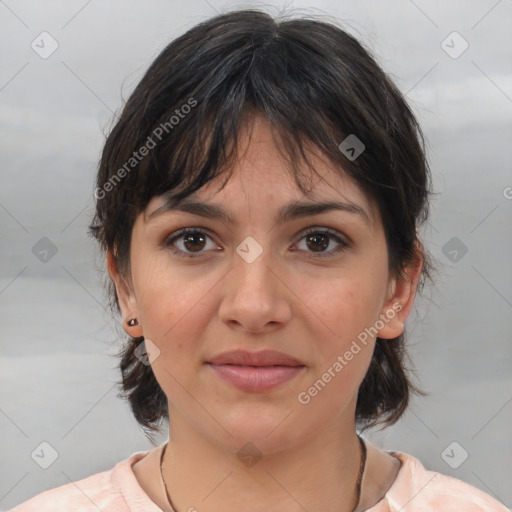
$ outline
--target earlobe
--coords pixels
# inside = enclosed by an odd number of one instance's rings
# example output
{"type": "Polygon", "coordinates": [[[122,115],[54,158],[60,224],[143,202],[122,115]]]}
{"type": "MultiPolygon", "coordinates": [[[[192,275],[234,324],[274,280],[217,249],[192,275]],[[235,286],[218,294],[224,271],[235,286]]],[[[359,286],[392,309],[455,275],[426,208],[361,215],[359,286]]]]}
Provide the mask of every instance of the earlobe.
{"type": "Polygon", "coordinates": [[[140,318],[135,296],[131,287],[124,276],[119,271],[116,257],[111,251],[107,251],[106,256],[106,263],[108,272],[115,286],[122,317],[123,319],[123,327],[126,333],[133,337],[138,337],[142,336],[142,326],[140,322],[140,318]]]}
{"type": "Polygon", "coordinates": [[[385,325],[378,332],[378,337],[385,339],[392,339],[401,335],[404,331],[405,323],[413,306],[420,277],[423,263],[421,252],[417,252],[417,258],[406,267],[404,277],[393,278],[390,286],[391,292],[391,296],[387,301],[382,311],[381,317],[385,325]]]}

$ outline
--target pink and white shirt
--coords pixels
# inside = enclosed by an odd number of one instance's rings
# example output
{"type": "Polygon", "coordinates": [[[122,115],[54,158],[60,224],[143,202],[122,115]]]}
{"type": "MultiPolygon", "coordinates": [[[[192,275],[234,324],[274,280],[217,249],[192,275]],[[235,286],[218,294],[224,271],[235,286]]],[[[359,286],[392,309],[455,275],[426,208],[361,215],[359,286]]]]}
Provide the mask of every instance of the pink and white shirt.
{"type": "MultiPolygon", "coordinates": [[[[12,509],[11,512],[99,512],[162,512],[159,508],[140,487],[131,466],[150,452],[145,451],[134,453],[128,458],[115,465],[112,469],[92,475],[83,479],[44,491],[12,509]]],[[[510,512],[510,510],[494,498],[473,486],[455,478],[425,469],[420,461],[412,456],[401,452],[387,451],[401,460],[402,464],[395,481],[380,501],[366,511],[369,512],[510,512]]]]}

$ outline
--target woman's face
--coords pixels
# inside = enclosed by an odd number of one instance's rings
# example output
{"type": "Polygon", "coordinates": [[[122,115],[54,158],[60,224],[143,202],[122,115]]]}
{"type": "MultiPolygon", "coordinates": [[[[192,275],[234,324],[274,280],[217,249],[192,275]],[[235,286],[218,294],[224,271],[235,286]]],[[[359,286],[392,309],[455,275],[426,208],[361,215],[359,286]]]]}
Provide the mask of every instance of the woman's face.
{"type": "Polygon", "coordinates": [[[131,285],[127,288],[116,284],[125,320],[135,316],[143,327],[126,327],[131,336],[144,335],[154,374],[168,398],[171,424],[179,421],[223,445],[238,448],[250,439],[263,451],[274,452],[305,440],[326,426],[353,425],[357,391],[369,365],[377,335],[389,339],[402,333],[407,295],[389,276],[386,242],[379,212],[349,177],[341,177],[317,157],[311,158],[320,176],[312,175],[313,195],[306,198],[290,177],[267,124],[262,118],[256,117],[250,142],[226,187],[219,192],[219,181],[212,181],[188,199],[224,210],[230,220],[166,208],[163,197],[155,197],[134,224],[131,246],[131,285]],[[247,389],[223,378],[223,368],[208,364],[216,355],[237,349],[253,352],[277,350],[298,360],[303,365],[294,369],[241,369],[247,372],[267,372],[264,383],[279,371],[290,378],[272,387],[247,389]],[[306,215],[287,215],[279,221],[281,213],[302,211],[288,206],[297,202],[313,205],[334,202],[350,205],[350,209],[321,208],[306,215]],[[201,232],[194,235],[177,234],[184,228],[194,228],[201,232]]]}

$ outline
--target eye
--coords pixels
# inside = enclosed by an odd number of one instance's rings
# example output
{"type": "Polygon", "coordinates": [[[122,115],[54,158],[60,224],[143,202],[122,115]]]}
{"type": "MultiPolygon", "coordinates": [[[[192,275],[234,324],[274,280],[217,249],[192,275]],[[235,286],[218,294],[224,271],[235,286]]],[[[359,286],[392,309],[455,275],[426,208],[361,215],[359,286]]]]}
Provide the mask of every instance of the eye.
{"type": "MultiPolygon", "coordinates": [[[[207,243],[207,239],[212,240],[210,236],[205,232],[196,228],[185,228],[175,233],[173,233],[171,237],[166,240],[163,244],[167,247],[175,254],[182,257],[189,258],[197,257],[195,254],[201,255],[207,243]],[[184,248],[178,248],[174,245],[178,242],[184,248]]],[[[218,248],[217,244],[213,244],[214,248],[218,248]]]]}
{"type": "Polygon", "coordinates": [[[334,256],[346,249],[349,245],[345,240],[340,237],[338,233],[328,229],[314,228],[310,228],[303,236],[300,241],[305,240],[306,247],[313,249],[309,256],[324,258],[334,256]],[[338,246],[328,251],[324,250],[331,245],[330,239],[334,239],[338,246]]]}
{"type": "MultiPolygon", "coordinates": [[[[211,246],[209,250],[219,250],[218,246],[206,232],[197,228],[185,228],[172,234],[164,243],[173,253],[181,257],[190,258],[198,257],[208,250],[208,239],[212,242],[211,246]]],[[[305,239],[306,249],[299,249],[308,251],[312,257],[324,258],[333,256],[345,250],[349,245],[337,232],[323,228],[312,228],[305,232],[296,247],[305,239]],[[333,239],[338,246],[333,249],[326,251],[333,239]]]]}

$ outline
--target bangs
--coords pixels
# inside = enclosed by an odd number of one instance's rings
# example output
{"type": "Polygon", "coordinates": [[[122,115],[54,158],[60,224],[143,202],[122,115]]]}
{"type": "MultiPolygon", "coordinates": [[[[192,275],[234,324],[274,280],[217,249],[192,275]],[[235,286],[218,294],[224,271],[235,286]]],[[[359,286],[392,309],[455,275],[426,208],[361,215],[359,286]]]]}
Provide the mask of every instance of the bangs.
{"type": "MultiPolygon", "coordinates": [[[[327,33],[323,25],[310,22],[306,37],[299,23],[269,26],[267,18],[260,28],[255,18],[256,28],[248,38],[247,29],[230,27],[232,44],[220,49],[213,36],[204,43],[186,64],[171,46],[183,47],[184,41],[177,39],[165,51],[166,56],[173,55],[172,67],[162,64],[163,52],[146,74],[154,85],[148,88],[146,76],[138,87],[145,88],[145,94],[136,89],[132,97],[144,97],[146,106],[141,123],[147,128],[139,130],[139,138],[133,145],[141,146],[151,138],[156,145],[139,164],[132,187],[138,190],[128,203],[136,205],[138,213],[144,209],[152,197],[170,193],[178,200],[189,195],[217,176],[233,168],[238,155],[240,132],[250,126],[250,121],[255,114],[260,114],[270,122],[277,146],[287,164],[286,168],[302,192],[307,193],[306,178],[300,171],[304,163],[312,172],[316,172],[307,155],[308,151],[318,150],[336,168],[348,172],[367,194],[373,195],[368,178],[361,169],[365,167],[381,168],[392,145],[383,143],[388,138],[384,118],[382,111],[382,99],[370,85],[343,64],[343,49],[352,37],[340,32],[338,62],[320,52],[321,43],[332,45],[332,32],[327,33]],[[339,148],[340,143],[349,135],[355,135],[368,149],[352,162],[339,148]]],[[[371,179],[373,185],[387,183],[390,169],[371,179]]],[[[356,68],[362,74],[373,71],[356,68]]]]}

